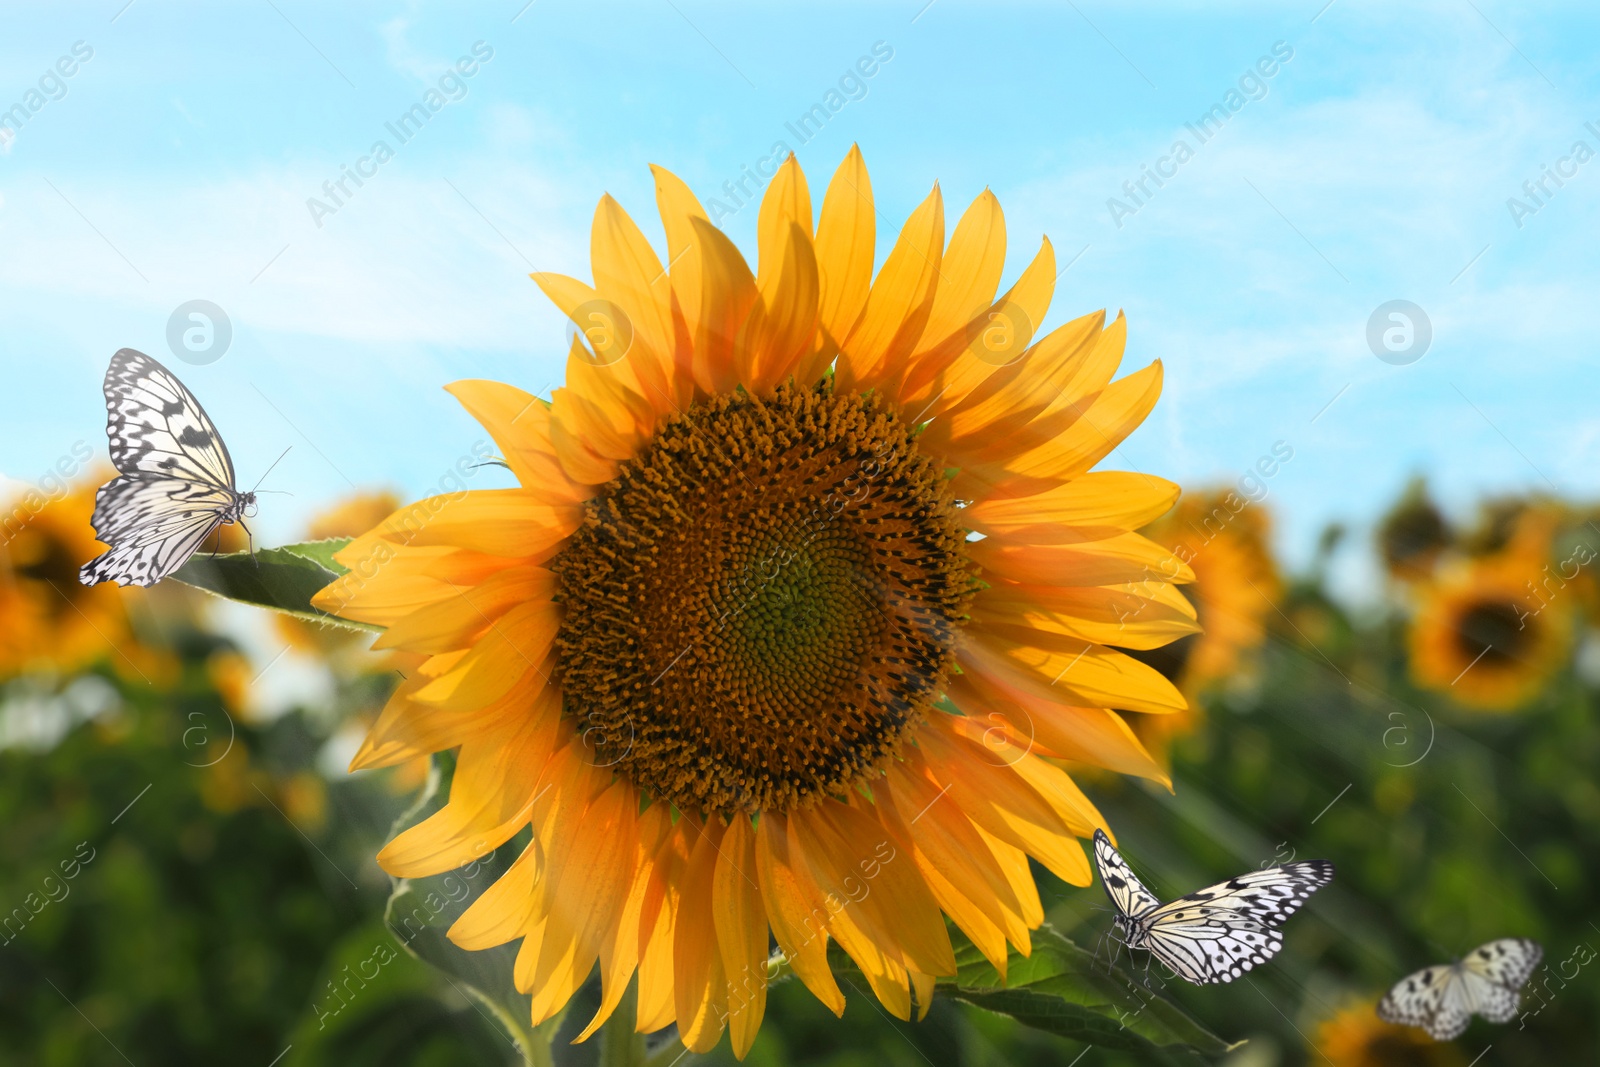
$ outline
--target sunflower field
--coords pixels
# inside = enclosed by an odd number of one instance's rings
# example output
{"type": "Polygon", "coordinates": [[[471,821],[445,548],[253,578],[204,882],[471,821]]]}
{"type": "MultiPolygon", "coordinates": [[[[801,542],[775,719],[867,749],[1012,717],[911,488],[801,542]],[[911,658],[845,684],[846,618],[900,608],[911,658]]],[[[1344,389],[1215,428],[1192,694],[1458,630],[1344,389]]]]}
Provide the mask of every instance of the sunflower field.
{"type": "MultiPolygon", "coordinates": [[[[760,979],[766,1019],[745,1048],[685,1049],[680,1021],[645,1037],[609,1024],[575,1044],[608,996],[637,1012],[638,981],[614,994],[596,970],[535,1027],[510,946],[466,951],[444,933],[526,855],[528,828],[440,872],[394,878],[375,861],[386,842],[438,814],[461,767],[458,751],[385,760],[382,770],[346,770],[415,667],[404,651],[370,650],[371,634],[227,603],[195,587],[281,602],[304,559],[219,555],[148,591],[79,586],[75,570],[98,551],[89,530],[93,480],[32,511],[0,556],[0,809],[6,829],[0,1063],[523,1064],[727,1063],[892,1064],[1222,1063],[1234,1067],[1565,1063],[1591,1037],[1600,999],[1588,965],[1600,940],[1593,903],[1600,872],[1600,586],[1594,509],[1546,497],[1486,500],[1475,514],[1444,516],[1418,480],[1365,542],[1329,527],[1305,573],[1284,573],[1269,548],[1271,511],[1223,490],[1193,489],[1140,532],[1184,561],[1200,630],[1134,654],[1188,698],[1182,713],[1130,717],[1163,782],[1064,761],[1157,897],[1306,858],[1334,858],[1337,875],[1293,921],[1280,955],[1231,984],[1198,986],[1117,947],[1105,893],[1029,861],[1043,914],[1026,958],[1010,949],[1008,982],[953,920],[949,927],[959,969],[900,1010],[874,996],[871,976],[834,943],[824,952],[844,1001],[837,1019],[778,946],[760,979]],[[1403,975],[1502,937],[1534,938],[1545,950],[1511,1022],[1474,1021],[1454,1042],[1379,1020],[1375,1003],[1403,975]],[[1353,609],[1328,594],[1328,567],[1346,553],[1371,554],[1387,575],[1383,601],[1353,609]],[[273,646],[303,684],[264,703],[263,674],[283,667],[249,650],[273,646]]],[[[390,495],[355,496],[307,529],[307,545],[362,535],[401,504],[390,495]]],[[[978,739],[997,765],[1029,751],[1027,732],[1008,721],[978,739]]],[[[884,833],[880,864],[909,838],[884,833]]]]}

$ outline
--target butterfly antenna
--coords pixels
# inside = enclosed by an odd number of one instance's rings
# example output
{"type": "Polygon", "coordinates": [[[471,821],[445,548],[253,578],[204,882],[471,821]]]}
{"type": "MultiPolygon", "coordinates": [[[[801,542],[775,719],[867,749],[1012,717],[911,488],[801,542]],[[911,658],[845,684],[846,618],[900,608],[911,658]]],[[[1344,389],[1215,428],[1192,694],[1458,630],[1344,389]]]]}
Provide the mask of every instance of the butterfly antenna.
{"type": "Polygon", "coordinates": [[[470,469],[477,469],[486,466],[497,466],[508,470],[512,469],[508,463],[503,459],[495,458],[472,465],[470,469]]]}
{"type": "Polygon", "coordinates": [[[287,447],[261,477],[258,481],[256,487],[251,490],[252,494],[259,486],[284,457],[292,449],[292,445],[287,447]]]}

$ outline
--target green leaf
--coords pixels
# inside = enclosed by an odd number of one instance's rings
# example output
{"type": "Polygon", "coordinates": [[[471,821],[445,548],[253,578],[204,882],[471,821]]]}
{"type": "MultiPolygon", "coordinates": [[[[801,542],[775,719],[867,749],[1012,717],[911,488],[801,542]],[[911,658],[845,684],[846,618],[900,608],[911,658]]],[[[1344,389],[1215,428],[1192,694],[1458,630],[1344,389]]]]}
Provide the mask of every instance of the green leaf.
{"type": "MultiPolygon", "coordinates": [[[[1079,1042],[1140,1054],[1144,1062],[1178,1065],[1204,1062],[1228,1052],[1232,1047],[1146,984],[1144,974],[1136,976],[1100,960],[1046,924],[1033,932],[1031,956],[1009,952],[1006,981],[954,927],[950,931],[959,970],[954,980],[940,980],[934,994],[1016,1019],[1019,1023],[1079,1042]]],[[[829,945],[830,962],[838,975],[859,975],[859,971],[837,945],[829,945]]],[[[1161,980],[1151,975],[1151,987],[1161,980]]]]}
{"type": "Polygon", "coordinates": [[[332,559],[334,553],[349,543],[347,539],[330,539],[246,552],[193,557],[171,576],[175,579],[218,596],[283,612],[300,618],[353,629],[373,631],[379,628],[336,617],[311,605],[312,596],[348,570],[332,559]]]}
{"type": "MultiPolygon", "coordinates": [[[[477,1004],[505,1030],[525,1064],[547,1067],[553,1063],[550,1045],[563,1016],[559,1015],[536,1028],[531,1025],[531,997],[516,990],[512,974],[518,947],[515,943],[474,951],[463,950],[448,939],[445,932],[481,893],[508,869],[521,844],[519,838],[483,858],[451,872],[419,879],[396,879],[385,912],[385,922],[407,951],[437,969],[450,987],[477,1004]]],[[[395,822],[390,838],[437,812],[447,800],[455,760],[451,753],[434,754],[429,780],[415,804],[395,822]]]]}
{"type": "Polygon", "coordinates": [[[334,554],[346,547],[352,538],[331,538],[282,546],[282,550],[315,562],[338,577],[348,573],[349,569],[334,559],[334,554]]]}

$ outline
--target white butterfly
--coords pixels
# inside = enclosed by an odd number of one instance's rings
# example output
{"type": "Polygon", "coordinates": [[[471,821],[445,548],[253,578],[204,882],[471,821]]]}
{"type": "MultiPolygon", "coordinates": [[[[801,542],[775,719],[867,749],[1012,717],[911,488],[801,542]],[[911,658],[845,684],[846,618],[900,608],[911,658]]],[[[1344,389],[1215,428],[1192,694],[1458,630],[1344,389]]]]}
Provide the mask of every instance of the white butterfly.
{"type": "Polygon", "coordinates": [[[1192,984],[1228,982],[1275,955],[1282,946],[1282,934],[1276,929],[1308,899],[1311,893],[1332,881],[1333,865],[1326,860],[1309,860],[1253,871],[1164,904],[1142,885],[1102,830],[1095,830],[1095,854],[1102,881],[1117,913],[1113,921],[1128,948],[1145,950],[1192,984]]]}
{"type": "Polygon", "coordinates": [[[98,490],[92,520],[97,538],[111,549],[86,563],[79,572],[85,586],[106,582],[148,586],[177,570],[219,526],[255,515],[255,492],[238,493],[230,455],[215,427],[191,392],[169,371],[148,355],[126,348],[114,354],[104,380],[109,451],[120,474],[98,490]]]}
{"type": "Polygon", "coordinates": [[[1395,985],[1377,1005],[1377,1014],[1385,1021],[1423,1028],[1437,1041],[1449,1040],[1464,1032],[1474,1011],[1495,1024],[1507,1022],[1517,1014],[1521,989],[1543,957],[1543,949],[1535,940],[1508,938],[1488,942],[1453,964],[1429,967],[1408,976],[1395,985]]]}

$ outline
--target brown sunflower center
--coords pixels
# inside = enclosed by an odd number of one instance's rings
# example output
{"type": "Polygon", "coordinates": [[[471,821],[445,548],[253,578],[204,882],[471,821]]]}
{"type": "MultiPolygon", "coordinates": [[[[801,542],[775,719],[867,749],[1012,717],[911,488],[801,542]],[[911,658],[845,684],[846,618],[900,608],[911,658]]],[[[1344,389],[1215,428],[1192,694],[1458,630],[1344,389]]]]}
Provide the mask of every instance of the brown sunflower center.
{"type": "Polygon", "coordinates": [[[78,567],[66,542],[46,531],[32,530],[19,539],[14,554],[16,575],[31,583],[38,583],[37,598],[51,618],[57,618],[73,611],[83,587],[78,578],[78,567]]]}
{"type": "Polygon", "coordinates": [[[1460,653],[1473,661],[1481,658],[1481,665],[1493,668],[1510,666],[1518,660],[1529,637],[1523,614],[1514,602],[1482,601],[1469,607],[1461,614],[1456,630],[1456,637],[1460,653]]]}
{"type": "Polygon", "coordinates": [[[739,393],[698,404],[668,423],[588,508],[587,521],[554,562],[566,615],[556,645],[566,713],[577,718],[598,764],[613,765],[647,794],[703,811],[764,810],[806,804],[877,772],[939,694],[972,581],[948,481],[881,401],[789,385],[766,400],[739,393]]]}

